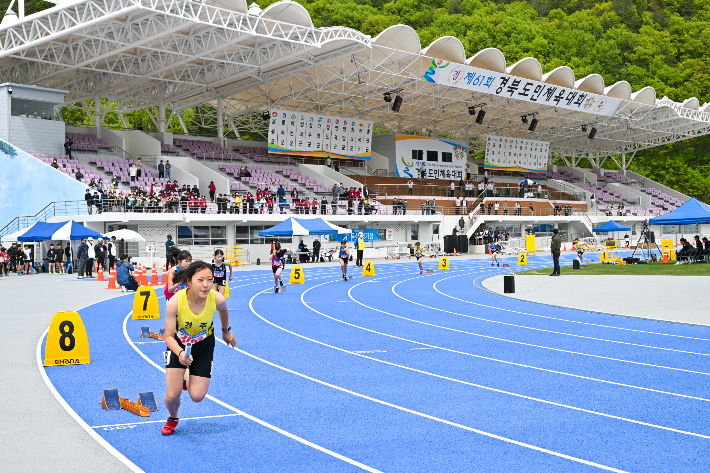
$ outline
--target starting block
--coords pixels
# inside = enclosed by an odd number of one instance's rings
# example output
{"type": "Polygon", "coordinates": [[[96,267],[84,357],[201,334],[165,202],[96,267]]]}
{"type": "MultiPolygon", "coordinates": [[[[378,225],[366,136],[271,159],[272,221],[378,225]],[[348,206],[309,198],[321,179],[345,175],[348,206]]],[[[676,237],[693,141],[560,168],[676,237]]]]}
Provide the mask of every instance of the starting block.
{"type": "Polygon", "coordinates": [[[141,327],[140,334],[140,338],[150,338],[150,332],[149,327],[141,327]]]}
{"type": "Polygon", "coordinates": [[[434,273],[434,270],[428,270],[430,269],[426,270],[426,273],[434,273]]]}
{"type": "MultiPolygon", "coordinates": [[[[164,333],[163,334],[150,332],[149,334],[151,339],[152,338],[155,339],[159,341],[163,341],[164,339],[164,333]]],[[[164,330],[165,329],[161,329],[161,332],[164,332],[164,330]]]]}
{"type": "Polygon", "coordinates": [[[509,264],[505,264],[500,267],[510,267],[510,265],[509,264]]]}
{"type": "Polygon", "coordinates": [[[149,409],[119,396],[117,389],[111,389],[107,390],[104,390],[102,400],[100,404],[103,409],[110,410],[118,410],[123,409],[142,417],[149,417],[150,413],[149,409]]]}
{"type": "Polygon", "coordinates": [[[142,393],[139,393],[138,405],[147,408],[150,412],[154,412],[159,410],[157,404],[155,396],[153,392],[146,392],[142,393]]]}
{"type": "Polygon", "coordinates": [[[106,410],[120,410],[121,407],[120,400],[117,389],[111,389],[107,390],[104,390],[102,399],[101,404],[102,408],[106,410]]]}

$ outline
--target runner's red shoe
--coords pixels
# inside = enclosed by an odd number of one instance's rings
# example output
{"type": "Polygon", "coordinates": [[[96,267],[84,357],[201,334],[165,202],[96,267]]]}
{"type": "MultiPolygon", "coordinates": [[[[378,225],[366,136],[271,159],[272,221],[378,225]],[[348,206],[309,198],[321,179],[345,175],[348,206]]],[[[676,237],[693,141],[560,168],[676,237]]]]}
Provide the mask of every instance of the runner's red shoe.
{"type": "Polygon", "coordinates": [[[186,382],[186,380],[183,380],[183,388],[181,388],[185,391],[189,390],[188,389],[186,382]]]}
{"type": "Polygon", "coordinates": [[[178,418],[169,417],[165,424],[161,430],[162,435],[172,435],[174,432],[179,420],[178,418]]]}

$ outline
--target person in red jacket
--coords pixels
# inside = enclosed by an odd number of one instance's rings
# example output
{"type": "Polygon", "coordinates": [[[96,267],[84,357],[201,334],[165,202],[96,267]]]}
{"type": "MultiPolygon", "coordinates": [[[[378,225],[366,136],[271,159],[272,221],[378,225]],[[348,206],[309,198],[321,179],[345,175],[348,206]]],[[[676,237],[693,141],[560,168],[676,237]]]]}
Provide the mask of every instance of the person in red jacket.
{"type": "Polygon", "coordinates": [[[316,214],[318,213],[318,209],[319,203],[315,196],[312,200],[311,203],[311,212],[312,214],[316,214]]]}
{"type": "Polygon", "coordinates": [[[205,196],[201,196],[201,197],[199,200],[199,206],[201,210],[201,213],[205,214],[206,212],[206,200],[205,196]]]}
{"type": "Polygon", "coordinates": [[[210,198],[211,202],[214,202],[215,198],[216,187],[213,181],[211,181],[208,187],[209,193],[210,198]]]}

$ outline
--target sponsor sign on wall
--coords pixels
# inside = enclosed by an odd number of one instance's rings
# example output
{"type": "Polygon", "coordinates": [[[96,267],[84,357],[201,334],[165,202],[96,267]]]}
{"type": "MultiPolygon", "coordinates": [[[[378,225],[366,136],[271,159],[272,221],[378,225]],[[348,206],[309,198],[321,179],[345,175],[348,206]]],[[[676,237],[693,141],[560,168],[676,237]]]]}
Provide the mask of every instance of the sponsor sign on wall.
{"type": "Polygon", "coordinates": [[[349,234],[342,234],[322,235],[320,240],[328,242],[339,242],[344,239],[348,241],[357,241],[358,235],[362,231],[364,241],[393,241],[394,229],[388,228],[390,229],[355,229],[349,234]]]}
{"type": "Polygon", "coordinates": [[[492,136],[488,136],[486,141],[484,169],[510,171],[514,171],[546,173],[550,146],[549,142],[508,137],[492,136]]]}
{"type": "Polygon", "coordinates": [[[299,112],[279,109],[273,109],[271,113],[269,128],[268,147],[269,153],[293,154],[297,155],[368,160],[371,158],[373,121],[299,112]]]}
{"type": "Polygon", "coordinates": [[[452,180],[458,180],[464,177],[467,160],[467,147],[465,141],[448,139],[406,135],[395,135],[396,167],[398,177],[452,180]]]}

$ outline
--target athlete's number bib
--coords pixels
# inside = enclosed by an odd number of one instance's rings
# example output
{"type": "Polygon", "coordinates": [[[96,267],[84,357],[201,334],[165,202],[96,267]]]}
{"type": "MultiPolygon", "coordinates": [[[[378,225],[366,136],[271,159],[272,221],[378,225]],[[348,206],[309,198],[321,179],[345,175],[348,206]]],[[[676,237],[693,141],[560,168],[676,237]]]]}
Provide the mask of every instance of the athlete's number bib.
{"type": "Polygon", "coordinates": [[[217,278],[224,278],[226,273],[226,271],[222,270],[215,270],[214,273],[214,277],[217,278]]]}
{"type": "Polygon", "coordinates": [[[195,335],[191,335],[186,332],[184,328],[181,328],[177,335],[180,340],[183,344],[190,343],[194,344],[199,342],[203,340],[207,337],[207,331],[203,331],[195,335]]]}

